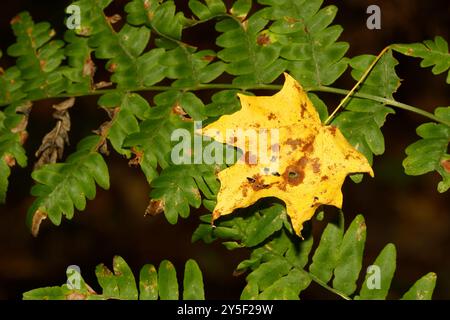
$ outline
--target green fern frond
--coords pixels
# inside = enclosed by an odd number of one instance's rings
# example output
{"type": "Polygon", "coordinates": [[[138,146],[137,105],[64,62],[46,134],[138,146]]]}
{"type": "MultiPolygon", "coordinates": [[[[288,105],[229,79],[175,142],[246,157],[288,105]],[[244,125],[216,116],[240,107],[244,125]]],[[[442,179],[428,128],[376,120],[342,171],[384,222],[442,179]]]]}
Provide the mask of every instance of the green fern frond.
{"type": "Polygon", "coordinates": [[[238,16],[230,15],[216,24],[216,30],[222,33],[216,40],[216,44],[225,49],[218,52],[218,57],[227,63],[226,72],[234,76],[233,83],[243,87],[258,84],[272,83],[286,68],[287,62],[280,58],[280,54],[282,46],[275,38],[271,36],[265,28],[269,25],[269,21],[265,16],[263,11],[259,11],[242,21],[238,16]]]}
{"type": "Polygon", "coordinates": [[[128,14],[127,21],[133,25],[145,25],[156,32],[158,34],[169,39],[180,40],[183,27],[185,25],[186,19],[182,12],[176,12],[176,7],[174,1],[142,0],[134,0],[125,5],[125,10],[128,14]]]}
{"type": "Polygon", "coordinates": [[[119,91],[115,91],[101,96],[97,103],[108,110],[112,117],[111,121],[108,125],[107,137],[116,152],[130,157],[130,150],[122,148],[125,138],[132,134],[139,131],[139,121],[145,119],[150,109],[148,102],[138,94],[134,93],[127,93],[119,91]]]}
{"type": "Polygon", "coordinates": [[[281,1],[275,0],[258,0],[259,3],[270,6],[267,12],[267,16],[274,21],[269,30],[275,39],[282,45],[281,56],[289,61],[287,69],[304,87],[312,86],[329,85],[333,83],[343,74],[347,67],[348,61],[344,56],[350,46],[345,42],[336,42],[343,30],[341,26],[337,25],[329,26],[335,18],[337,11],[336,6],[328,6],[321,9],[323,0],[285,0],[281,1]]]}
{"type": "Polygon", "coordinates": [[[111,77],[111,81],[117,83],[118,88],[132,88],[134,89],[152,85],[160,81],[164,78],[164,68],[156,69],[156,60],[161,53],[159,50],[149,52],[142,54],[147,46],[150,38],[150,30],[146,27],[136,27],[126,23],[117,33],[112,26],[114,19],[105,15],[104,10],[111,1],[99,1],[81,0],[72,3],[79,6],[81,11],[81,27],[77,29],[77,33],[84,36],[89,36],[88,46],[95,48],[95,57],[99,59],[107,59],[106,68],[113,73],[111,77]]]}
{"type": "MultiPolygon", "coordinates": [[[[128,14],[127,19],[130,24],[139,26],[144,25],[153,30],[158,37],[156,39],[156,44],[159,48],[153,49],[149,52],[157,52],[161,53],[158,60],[161,66],[166,69],[165,74],[167,78],[176,80],[172,85],[178,87],[194,87],[200,84],[211,82],[223,73],[226,65],[220,61],[210,63],[216,58],[216,53],[211,50],[204,50],[197,52],[195,47],[186,44],[180,41],[181,37],[181,33],[185,25],[184,21],[186,20],[181,12],[175,13],[175,6],[173,1],[167,1],[161,4],[157,1],[149,1],[135,0],[126,5],[125,10],[128,14]]],[[[148,72],[155,73],[155,67],[148,72]]]]}
{"type": "MultiPolygon", "coordinates": [[[[113,260],[113,271],[110,270],[103,264],[98,265],[95,271],[99,283],[103,293],[96,293],[84,280],[78,270],[68,268],[68,283],[59,286],[39,288],[23,293],[23,300],[105,300],[109,299],[132,300],[178,300],[179,298],[179,285],[177,280],[176,271],[173,265],[170,261],[165,260],[160,263],[158,270],[152,265],[148,264],[143,266],[140,271],[139,280],[138,285],[131,270],[123,258],[119,256],[115,256],[113,260]]],[[[188,260],[185,265],[182,298],[185,300],[204,300],[203,277],[200,269],[194,260],[188,260]]]]}
{"type": "MultiPolygon", "coordinates": [[[[193,235],[192,241],[202,239],[208,243],[218,238],[225,240],[224,245],[229,249],[252,247],[250,258],[241,262],[235,270],[239,273],[250,271],[246,279],[248,283],[242,292],[241,299],[298,299],[301,292],[314,282],[345,299],[386,299],[396,267],[396,251],[394,245],[388,244],[381,252],[372,264],[377,270],[379,281],[372,284],[373,269],[368,268],[364,282],[357,295],[357,282],[361,275],[366,235],[366,226],[362,215],[358,215],[344,233],[344,218],[341,212],[338,224],[329,223],[323,232],[319,244],[310,258],[313,241],[311,232],[304,240],[294,236],[290,226],[283,206],[277,204],[268,208],[264,208],[255,214],[223,218],[214,228],[209,225],[210,215],[201,217],[205,223],[200,225],[193,235]],[[255,239],[255,230],[262,231],[255,239]]],[[[434,288],[436,278],[435,274],[432,273],[417,281],[404,297],[430,299],[434,288]]]]}
{"type": "Polygon", "coordinates": [[[8,68],[4,72],[0,67],[0,106],[8,105],[13,102],[18,101],[26,97],[26,93],[23,92],[22,88],[24,81],[20,78],[21,76],[20,69],[16,66],[8,68]]]}
{"type": "Polygon", "coordinates": [[[65,55],[67,58],[67,66],[61,67],[61,72],[71,81],[66,91],[70,94],[76,94],[82,92],[89,92],[93,90],[93,79],[95,71],[95,66],[92,60],[92,56],[93,49],[89,47],[88,42],[89,42],[89,38],[77,36],[75,32],[69,29],[65,34],[64,39],[67,43],[65,47],[65,55]]]}
{"type": "Polygon", "coordinates": [[[20,105],[16,104],[12,104],[3,111],[0,111],[0,203],[4,203],[9,183],[8,178],[10,174],[10,167],[14,166],[17,162],[19,166],[24,167],[27,165],[27,157],[24,148],[22,147],[23,141],[26,137],[26,133],[23,125],[26,120],[26,116],[16,113],[20,105]]]}
{"type": "Polygon", "coordinates": [[[42,22],[35,24],[28,12],[23,12],[12,19],[11,23],[13,31],[18,41],[7,49],[8,56],[17,57],[17,66],[21,73],[21,79],[25,82],[22,86],[22,90],[27,93],[28,99],[37,99],[54,96],[64,91],[67,85],[67,79],[57,70],[64,58],[64,42],[60,40],[51,40],[55,36],[55,32],[48,22],[42,22]]]}
{"type": "Polygon", "coordinates": [[[43,215],[49,219],[54,225],[60,225],[63,214],[68,219],[72,219],[74,212],[74,207],[78,210],[84,210],[86,205],[86,198],[90,200],[95,198],[97,184],[104,189],[109,189],[109,175],[107,166],[101,154],[97,151],[104,142],[101,136],[92,135],[81,140],[77,146],[77,151],[69,156],[64,163],[47,164],[32,173],[32,177],[37,183],[31,190],[31,194],[37,198],[29,209],[27,217],[27,223],[32,230],[34,234],[37,234],[39,227],[34,219],[37,214],[43,215]]]}
{"type": "Polygon", "coordinates": [[[151,184],[152,189],[150,196],[152,200],[162,200],[164,213],[169,223],[176,224],[179,216],[186,219],[190,213],[190,207],[199,208],[202,203],[202,198],[200,192],[205,196],[204,202],[214,201],[220,185],[216,179],[215,172],[217,169],[213,166],[190,164],[192,165],[173,165],[168,167],[161,172],[160,176],[153,180],[151,184]]]}
{"type": "MultiPolygon", "coordinates": [[[[405,151],[407,156],[403,163],[405,171],[408,175],[421,175],[432,171],[436,171],[442,176],[442,180],[438,185],[437,190],[442,193],[446,191],[450,188],[450,156],[447,152],[448,146],[450,142],[450,127],[442,124],[432,123],[426,123],[419,126],[416,131],[422,139],[408,146],[405,151]]],[[[450,107],[441,107],[435,109],[435,116],[446,121],[450,121],[450,107]]]]}
{"type": "MultiPolygon", "coordinates": [[[[391,46],[393,50],[397,51],[405,55],[419,58],[423,59],[420,65],[424,68],[432,67],[432,73],[436,75],[446,72],[450,69],[450,55],[447,41],[443,38],[437,35],[434,40],[427,40],[422,43],[402,44],[395,44],[391,46]]],[[[450,84],[450,70],[446,79],[446,83],[450,84]]]]}
{"type": "MultiPolygon", "coordinates": [[[[383,125],[388,114],[394,113],[393,109],[379,102],[357,97],[351,97],[344,106],[345,110],[336,116],[332,123],[338,127],[353,146],[364,155],[372,164],[373,154],[378,155],[383,154],[385,149],[384,138],[380,129],[383,125]]],[[[398,63],[389,50],[377,63],[366,79],[359,88],[358,92],[367,94],[376,95],[385,98],[392,99],[392,96],[396,91],[400,85],[400,80],[395,71],[395,67],[398,63]]],[[[362,55],[354,58],[349,62],[352,69],[352,76],[355,80],[359,80],[364,72],[373,61],[375,57],[371,55],[362,55]]],[[[351,176],[356,181],[362,180],[362,175],[351,176]]]]}

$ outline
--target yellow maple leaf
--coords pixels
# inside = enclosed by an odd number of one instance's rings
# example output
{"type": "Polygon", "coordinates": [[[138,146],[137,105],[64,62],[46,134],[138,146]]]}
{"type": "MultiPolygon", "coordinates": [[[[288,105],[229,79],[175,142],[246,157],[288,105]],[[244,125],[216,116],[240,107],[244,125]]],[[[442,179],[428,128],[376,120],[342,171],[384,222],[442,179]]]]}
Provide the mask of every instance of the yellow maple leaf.
{"type": "Polygon", "coordinates": [[[283,200],[295,231],[299,236],[304,222],[310,219],[319,205],[331,205],[341,208],[343,200],[341,188],[347,174],[366,172],[373,176],[373,171],[365,157],[349,144],[338,128],[323,125],[315,108],[298,82],[286,73],[283,89],[272,96],[246,96],[239,93],[242,109],[230,115],[224,115],[215,122],[205,127],[201,133],[220,142],[243,148],[243,156],[233,165],[217,174],[221,184],[217,199],[217,203],[213,212],[213,221],[221,216],[232,213],[235,209],[247,207],[264,197],[274,197],[283,200]],[[266,147],[256,141],[258,136],[245,136],[245,141],[236,136],[230,136],[229,132],[237,132],[250,129],[260,132],[276,131],[279,144],[272,138],[266,147]],[[261,151],[268,153],[275,151],[276,156],[272,156],[269,163],[261,160],[261,151]],[[252,144],[259,147],[258,153],[247,151],[252,144]]]}

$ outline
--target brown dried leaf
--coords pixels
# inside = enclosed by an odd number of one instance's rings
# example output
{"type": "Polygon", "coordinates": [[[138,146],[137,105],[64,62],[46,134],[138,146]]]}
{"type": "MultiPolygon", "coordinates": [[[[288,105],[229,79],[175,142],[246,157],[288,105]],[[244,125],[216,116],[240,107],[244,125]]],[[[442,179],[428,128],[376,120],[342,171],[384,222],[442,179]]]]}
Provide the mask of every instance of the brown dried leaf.
{"type": "Polygon", "coordinates": [[[54,128],[48,133],[44,137],[40,146],[36,152],[35,155],[38,159],[34,166],[35,171],[44,165],[50,163],[55,163],[62,158],[64,151],[64,146],[69,144],[68,132],[70,131],[71,125],[70,116],[68,110],[70,108],[74,105],[75,100],[73,97],[53,106],[55,110],[53,117],[58,120],[54,128]]]}
{"type": "Polygon", "coordinates": [[[40,210],[37,210],[33,216],[32,224],[31,228],[31,232],[34,237],[37,237],[41,223],[41,222],[47,218],[47,213],[44,212],[40,210]]]}

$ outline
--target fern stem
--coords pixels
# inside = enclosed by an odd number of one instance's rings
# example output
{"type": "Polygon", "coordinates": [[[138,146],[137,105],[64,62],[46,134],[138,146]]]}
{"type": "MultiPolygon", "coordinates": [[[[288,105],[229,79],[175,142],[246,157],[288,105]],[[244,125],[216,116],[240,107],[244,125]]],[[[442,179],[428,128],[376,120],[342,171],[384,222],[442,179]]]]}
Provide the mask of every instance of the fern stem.
{"type": "MultiPolygon", "coordinates": [[[[353,300],[345,294],[340,291],[329,286],[324,282],[310,272],[303,268],[298,268],[295,264],[288,260],[288,261],[291,265],[293,268],[297,268],[302,271],[306,273],[307,273],[311,280],[315,282],[327,290],[341,297],[346,300],[353,300]]],[[[271,253],[280,257],[284,257],[275,251],[269,246],[267,244],[263,246],[265,247],[264,248],[271,253]]]]}
{"type": "MultiPolygon", "coordinates": [[[[319,86],[315,87],[305,87],[305,91],[323,92],[334,93],[347,96],[351,93],[352,96],[379,102],[387,105],[412,112],[428,118],[434,121],[450,127],[450,122],[444,120],[437,117],[433,114],[416,107],[390,99],[365,93],[354,92],[344,89],[326,86],[319,86]]],[[[134,92],[137,91],[156,91],[177,90],[190,91],[213,90],[221,90],[225,89],[232,90],[241,90],[245,91],[252,90],[280,90],[283,86],[274,84],[261,84],[246,87],[232,84],[215,83],[213,84],[201,84],[196,86],[188,87],[160,86],[155,86],[138,88],[126,89],[126,91],[134,92]]],[[[64,98],[95,95],[99,95],[119,90],[116,88],[109,89],[105,89],[92,91],[87,93],[85,92],[68,94],[66,93],[58,95],[52,98],[64,98]]],[[[46,97],[38,100],[50,99],[46,97]]]]}
{"type": "Polygon", "coordinates": [[[346,300],[352,300],[352,299],[343,293],[329,286],[321,280],[311,273],[309,271],[308,274],[312,280],[327,290],[332,292],[337,295],[346,300]]]}
{"type": "MultiPolygon", "coordinates": [[[[409,111],[414,113],[419,114],[432,120],[450,127],[450,122],[444,120],[437,117],[433,114],[416,107],[390,99],[369,94],[364,93],[360,93],[356,92],[358,93],[353,93],[353,96],[370,100],[376,101],[390,106],[409,111]]],[[[314,91],[334,93],[344,95],[348,95],[349,91],[344,89],[342,89],[331,87],[321,86],[316,88],[310,88],[310,91],[314,91]]]]}
{"type": "Polygon", "coordinates": [[[367,77],[377,63],[384,54],[391,47],[387,46],[379,53],[358,81],[353,87],[346,95],[332,113],[326,120],[323,124],[328,124],[338,111],[342,108],[345,103],[349,98],[355,91],[359,86],[367,77]]]}

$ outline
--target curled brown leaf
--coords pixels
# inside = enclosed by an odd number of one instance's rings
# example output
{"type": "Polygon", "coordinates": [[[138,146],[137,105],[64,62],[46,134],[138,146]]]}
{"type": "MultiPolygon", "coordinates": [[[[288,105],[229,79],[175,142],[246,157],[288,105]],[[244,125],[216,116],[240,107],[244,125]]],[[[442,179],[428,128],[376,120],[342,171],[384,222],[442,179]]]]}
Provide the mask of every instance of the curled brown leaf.
{"type": "Polygon", "coordinates": [[[36,152],[35,155],[38,159],[34,166],[34,170],[38,169],[44,165],[50,163],[55,163],[62,158],[65,145],[70,143],[68,135],[71,127],[71,122],[68,110],[70,108],[74,105],[75,100],[73,97],[53,106],[55,110],[53,117],[58,120],[55,126],[49,133],[47,133],[44,137],[40,146],[36,152]]]}

